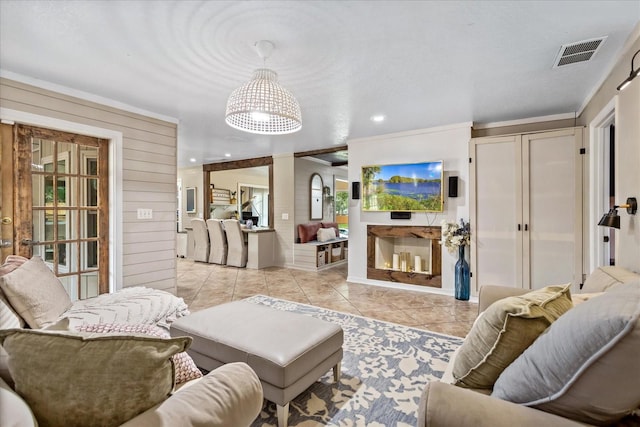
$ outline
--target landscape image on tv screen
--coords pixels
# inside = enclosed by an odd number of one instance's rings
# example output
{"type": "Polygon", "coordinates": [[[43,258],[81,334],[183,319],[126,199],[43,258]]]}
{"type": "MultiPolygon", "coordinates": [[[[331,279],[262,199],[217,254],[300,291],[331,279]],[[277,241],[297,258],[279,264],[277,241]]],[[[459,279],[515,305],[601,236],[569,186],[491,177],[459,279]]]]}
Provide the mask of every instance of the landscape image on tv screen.
{"type": "Polygon", "coordinates": [[[443,208],[442,185],[442,161],[388,165],[376,165],[362,167],[362,211],[415,211],[442,212],[443,208]]]}

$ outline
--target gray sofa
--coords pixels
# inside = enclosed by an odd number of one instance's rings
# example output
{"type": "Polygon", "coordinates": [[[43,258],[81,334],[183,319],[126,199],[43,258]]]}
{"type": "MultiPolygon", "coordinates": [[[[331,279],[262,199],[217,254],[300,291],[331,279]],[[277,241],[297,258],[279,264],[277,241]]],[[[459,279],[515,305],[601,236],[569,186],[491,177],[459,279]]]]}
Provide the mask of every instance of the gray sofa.
{"type": "MultiPolygon", "coordinates": [[[[453,356],[441,381],[430,382],[424,391],[419,406],[418,427],[438,427],[442,426],[471,427],[511,427],[515,425],[521,427],[562,426],[612,425],[608,422],[587,422],[575,413],[563,413],[552,407],[550,412],[530,406],[514,403],[491,396],[492,390],[464,388],[453,384],[456,380],[452,375],[452,367],[455,363],[457,351],[453,356]]],[[[587,380],[580,379],[568,386],[590,387],[588,393],[582,395],[583,400],[594,400],[586,404],[606,406],[597,399],[610,399],[609,402],[624,400],[632,402],[629,408],[640,408],[640,366],[637,351],[640,340],[640,322],[638,318],[640,307],[638,296],[640,292],[640,275],[618,267],[602,267],[593,272],[587,280],[581,293],[572,296],[574,304],[585,304],[581,313],[587,311],[587,303],[594,305],[603,301],[598,299],[610,293],[618,292],[626,297],[619,297],[618,300],[630,299],[632,316],[630,322],[631,332],[626,336],[628,348],[618,349],[618,354],[625,351],[627,360],[631,360],[631,368],[628,373],[622,366],[614,364],[587,380]],[[606,369],[621,370],[610,377],[617,376],[627,377],[629,384],[614,384],[606,373],[606,369]]],[[[496,286],[482,286],[479,296],[479,313],[483,313],[495,302],[507,297],[521,295],[527,290],[496,286]]],[[[633,413],[612,424],[618,426],[640,426],[640,413],[636,409],[633,413]]],[[[579,307],[575,306],[560,317],[556,322],[568,315],[579,307]]],[[[558,358],[555,354],[547,354],[546,357],[551,360],[558,358]]],[[[607,349],[608,354],[616,351],[615,347],[607,349]]],[[[586,369],[602,369],[590,366],[586,369]]],[[[542,403],[542,409],[548,410],[542,403]]],[[[568,346],[576,346],[575,342],[568,346]]]]}

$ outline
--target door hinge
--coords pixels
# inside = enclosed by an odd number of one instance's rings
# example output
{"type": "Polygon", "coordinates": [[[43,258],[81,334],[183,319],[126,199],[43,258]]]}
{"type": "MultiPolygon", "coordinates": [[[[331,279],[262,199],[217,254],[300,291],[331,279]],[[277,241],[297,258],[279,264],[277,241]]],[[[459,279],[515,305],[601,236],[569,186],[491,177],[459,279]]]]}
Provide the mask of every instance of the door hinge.
{"type": "Polygon", "coordinates": [[[586,154],[586,148],[580,148],[579,150],[579,154],[583,155],[586,154]]]}

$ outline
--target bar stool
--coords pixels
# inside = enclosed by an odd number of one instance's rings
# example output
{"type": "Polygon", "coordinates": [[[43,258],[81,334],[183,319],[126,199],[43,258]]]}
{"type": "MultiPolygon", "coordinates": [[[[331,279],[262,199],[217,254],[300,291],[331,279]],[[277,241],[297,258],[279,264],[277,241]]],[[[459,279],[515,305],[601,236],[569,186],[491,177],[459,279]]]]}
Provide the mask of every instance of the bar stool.
{"type": "Polygon", "coordinates": [[[226,235],[223,226],[222,221],[218,219],[208,219],[206,222],[209,235],[210,245],[209,263],[225,265],[227,261],[227,253],[228,249],[226,235]]]}
{"type": "Polygon", "coordinates": [[[208,262],[210,246],[209,248],[209,237],[205,221],[203,219],[195,218],[191,220],[191,225],[193,230],[194,246],[194,252],[193,257],[195,261],[204,262],[208,262]]]}
{"type": "Polygon", "coordinates": [[[230,220],[223,220],[224,227],[226,234],[228,248],[226,265],[240,267],[245,267],[247,262],[248,254],[247,246],[245,245],[243,233],[240,224],[238,220],[228,219],[230,220]]]}

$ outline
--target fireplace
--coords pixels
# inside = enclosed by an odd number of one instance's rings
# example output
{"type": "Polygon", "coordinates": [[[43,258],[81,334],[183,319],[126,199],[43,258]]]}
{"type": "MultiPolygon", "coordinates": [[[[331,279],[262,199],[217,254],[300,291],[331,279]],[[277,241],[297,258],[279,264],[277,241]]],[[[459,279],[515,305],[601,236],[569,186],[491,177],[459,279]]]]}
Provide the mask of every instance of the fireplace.
{"type": "Polygon", "coordinates": [[[372,279],[435,287],[441,287],[441,247],[439,242],[441,238],[441,227],[425,226],[407,226],[367,225],[367,278],[372,279]]]}

